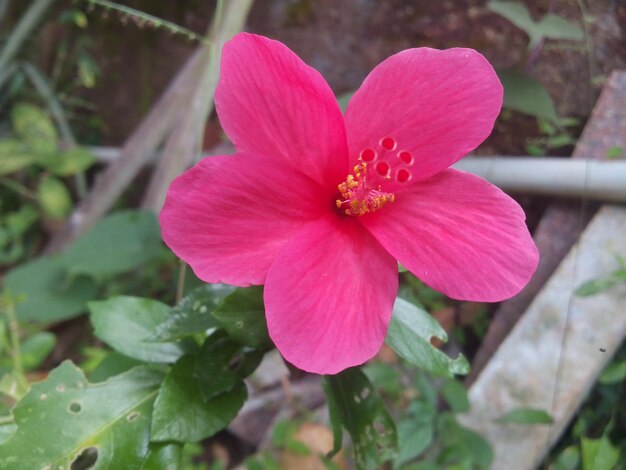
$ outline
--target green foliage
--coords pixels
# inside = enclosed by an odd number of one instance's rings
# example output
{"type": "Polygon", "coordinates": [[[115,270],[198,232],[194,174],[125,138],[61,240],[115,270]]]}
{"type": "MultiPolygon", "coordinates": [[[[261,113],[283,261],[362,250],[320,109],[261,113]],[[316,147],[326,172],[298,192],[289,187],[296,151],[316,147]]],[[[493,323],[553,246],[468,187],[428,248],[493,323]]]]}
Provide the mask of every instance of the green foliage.
{"type": "Polygon", "coordinates": [[[44,154],[53,153],[57,147],[58,135],[54,124],[44,111],[37,107],[29,104],[19,103],[13,110],[11,116],[13,126],[16,136],[30,148],[34,152],[38,154],[44,154]]]}
{"type": "Polygon", "coordinates": [[[203,396],[203,388],[211,383],[197,377],[194,373],[197,369],[197,358],[193,356],[184,356],[171,368],[162,384],[157,398],[152,425],[152,439],[156,441],[165,441],[194,442],[210,436],[227,426],[232,421],[243,404],[247,396],[245,385],[240,381],[226,392],[215,396],[207,400],[203,396]]]}
{"type": "Polygon", "coordinates": [[[533,20],[527,8],[523,3],[515,1],[499,1],[491,1],[486,5],[491,11],[500,15],[507,19],[521,29],[528,35],[530,40],[528,48],[532,49],[544,38],[549,39],[583,41],[584,39],[584,32],[577,26],[559,16],[552,14],[548,14],[544,16],[537,22],[533,20]]]}
{"type": "Polygon", "coordinates": [[[395,303],[392,317],[386,339],[386,343],[401,357],[413,365],[422,369],[438,375],[452,377],[456,374],[469,374],[469,364],[464,356],[460,355],[455,359],[450,358],[431,344],[431,338],[435,337],[443,341],[447,341],[447,335],[445,331],[428,313],[415,305],[401,298],[397,298],[395,303]]]}
{"type": "Polygon", "coordinates": [[[170,311],[170,307],[158,301],[136,297],[121,296],[102,301],[95,301],[88,304],[95,335],[109,345],[126,356],[142,361],[158,363],[173,363],[185,353],[185,347],[180,343],[151,342],[149,338],[157,326],[165,321],[170,311]]]}
{"type": "Polygon", "coordinates": [[[17,210],[0,213],[0,264],[11,264],[17,261],[25,255],[26,251],[26,245],[24,237],[27,232],[36,222],[39,218],[38,210],[32,205],[28,204],[23,204],[17,210]]]}
{"type": "Polygon", "coordinates": [[[22,469],[49,468],[70,469],[75,461],[86,452],[93,449],[96,459],[94,468],[140,468],[149,453],[150,449],[146,436],[150,425],[150,414],[161,378],[160,374],[139,368],[99,384],[91,384],[85,379],[84,374],[67,360],[51,373],[45,381],[34,385],[12,411],[17,428],[15,433],[0,447],[0,468],[22,469]],[[50,431],[55,429],[62,430],[50,438],[50,431]]]}
{"type": "Polygon", "coordinates": [[[68,189],[62,181],[52,176],[46,176],[41,181],[37,189],[37,195],[40,206],[45,216],[54,219],[61,219],[68,215],[72,207],[72,202],[70,193],[68,189]]]}
{"type": "Polygon", "coordinates": [[[619,451],[611,442],[605,434],[601,438],[597,439],[582,438],[581,442],[582,454],[582,466],[583,470],[613,470],[619,459],[619,451]]]}
{"type": "Polygon", "coordinates": [[[510,110],[520,112],[549,122],[558,125],[559,119],[551,97],[545,87],[538,81],[521,72],[514,70],[498,70],[498,76],[502,83],[504,91],[503,107],[510,110]]]}
{"type": "Polygon", "coordinates": [[[392,418],[387,411],[381,398],[365,374],[359,368],[352,368],[332,376],[326,376],[324,382],[324,388],[328,402],[330,417],[335,439],[335,452],[339,450],[341,443],[342,427],[351,435],[356,468],[361,469],[379,468],[384,462],[393,458],[397,451],[397,432],[392,418]]]}
{"type": "Polygon", "coordinates": [[[397,457],[394,461],[394,468],[403,468],[406,463],[419,457],[431,444],[435,434],[436,412],[435,408],[431,405],[422,401],[415,401],[410,406],[407,414],[398,422],[398,435],[399,449],[397,457]]]}
{"type": "Polygon", "coordinates": [[[517,408],[498,418],[497,422],[504,424],[526,424],[530,425],[537,424],[548,424],[552,423],[552,418],[546,411],[532,408],[517,408]]]}

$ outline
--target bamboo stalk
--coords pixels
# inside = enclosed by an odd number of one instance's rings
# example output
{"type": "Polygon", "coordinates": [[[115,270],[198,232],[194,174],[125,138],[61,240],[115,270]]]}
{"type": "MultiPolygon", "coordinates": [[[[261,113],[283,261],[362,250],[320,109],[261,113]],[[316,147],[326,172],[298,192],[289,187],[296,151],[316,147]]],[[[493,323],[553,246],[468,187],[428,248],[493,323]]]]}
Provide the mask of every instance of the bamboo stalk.
{"type": "Polygon", "coordinates": [[[200,151],[206,119],[213,107],[213,99],[219,76],[219,66],[221,58],[221,53],[224,43],[242,29],[249,10],[252,4],[252,0],[231,0],[222,7],[222,2],[218,2],[211,30],[209,34],[210,44],[205,51],[207,64],[194,93],[189,109],[184,114],[172,132],[165,145],[162,156],[150,182],[142,203],[142,207],[156,212],[160,209],[164,201],[167,189],[172,180],[191,165],[200,151]]]}

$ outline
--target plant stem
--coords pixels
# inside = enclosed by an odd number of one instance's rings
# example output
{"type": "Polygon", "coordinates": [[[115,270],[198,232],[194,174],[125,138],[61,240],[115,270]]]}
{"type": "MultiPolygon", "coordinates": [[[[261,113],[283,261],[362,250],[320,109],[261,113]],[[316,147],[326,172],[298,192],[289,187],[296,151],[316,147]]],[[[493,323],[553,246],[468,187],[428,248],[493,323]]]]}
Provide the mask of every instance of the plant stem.
{"type": "Polygon", "coordinates": [[[20,388],[20,393],[24,393],[28,388],[29,384],[25,377],[20,352],[19,325],[15,314],[15,310],[13,300],[9,298],[9,296],[6,292],[3,297],[3,301],[4,311],[6,315],[8,324],[11,342],[11,354],[13,365],[13,374],[20,388]]]}
{"type": "Polygon", "coordinates": [[[19,22],[13,30],[2,50],[0,53],[0,70],[4,70],[17,54],[33,28],[38,24],[42,17],[55,0],[34,0],[31,4],[27,11],[23,14],[19,22]]]}
{"type": "Polygon", "coordinates": [[[176,296],[176,305],[180,302],[184,294],[184,290],[186,273],[187,264],[181,260],[180,265],[178,276],[176,296]]]}

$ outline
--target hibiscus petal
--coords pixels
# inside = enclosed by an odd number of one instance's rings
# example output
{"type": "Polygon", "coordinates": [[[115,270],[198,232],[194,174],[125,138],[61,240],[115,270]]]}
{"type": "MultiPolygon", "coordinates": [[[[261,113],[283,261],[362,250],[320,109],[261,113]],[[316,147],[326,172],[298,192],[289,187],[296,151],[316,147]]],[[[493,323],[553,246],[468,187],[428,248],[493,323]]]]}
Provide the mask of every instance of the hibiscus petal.
{"type": "Polygon", "coordinates": [[[263,284],[270,266],[285,242],[305,224],[326,214],[333,200],[322,197],[323,191],[314,181],[299,173],[290,171],[275,160],[251,155],[208,157],[174,180],[168,191],[165,203],[159,217],[164,241],[180,258],[189,263],[198,277],[207,282],[222,282],[237,285],[263,284]]]}
{"type": "Polygon", "coordinates": [[[252,34],[240,33],[224,46],[221,67],[221,77],[215,94],[215,104],[222,126],[239,151],[272,157],[305,173],[321,183],[336,190],[336,186],[345,177],[347,170],[347,149],[343,119],[339,106],[328,84],[316,70],[308,66],[296,55],[282,43],[252,34]]]}
{"type": "Polygon", "coordinates": [[[365,229],[352,218],[342,218],[333,214],[310,224],[286,244],[268,273],[264,294],[269,334],[284,358],[302,370],[322,374],[333,374],[349,367],[361,364],[375,355],[384,341],[398,286],[396,262],[365,229]]]}
{"type": "Polygon", "coordinates": [[[454,48],[443,51],[427,48],[405,50],[386,59],[372,71],[350,101],[345,115],[349,152],[352,164],[364,149],[371,149],[381,154],[389,147],[388,158],[414,160],[410,169],[414,182],[425,179],[445,169],[474,149],[490,134],[495,120],[501,109],[503,89],[492,67],[482,55],[471,49],[454,48]],[[383,143],[384,137],[393,139],[383,143]],[[403,151],[409,154],[400,155],[403,151]]]}
{"type": "Polygon", "coordinates": [[[396,201],[377,212],[363,216],[360,220],[387,250],[409,270],[429,286],[455,299],[494,302],[508,298],[518,293],[530,279],[538,264],[538,252],[525,224],[525,215],[518,204],[496,187],[478,177],[456,170],[446,170],[438,175],[413,186],[409,190],[396,195],[396,201]]]}

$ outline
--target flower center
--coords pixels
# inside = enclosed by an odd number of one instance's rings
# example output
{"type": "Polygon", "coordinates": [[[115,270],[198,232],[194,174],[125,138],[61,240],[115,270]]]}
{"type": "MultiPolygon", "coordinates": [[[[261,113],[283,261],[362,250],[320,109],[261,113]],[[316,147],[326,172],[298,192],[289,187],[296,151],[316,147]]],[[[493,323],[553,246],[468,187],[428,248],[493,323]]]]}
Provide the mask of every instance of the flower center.
{"type": "Polygon", "coordinates": [[[365,148],[359,154],[359,163],[354,167],[353,172],[347,176],[346,181],[338,185],[341,198],[336,200],[337,208],[344,208],[344,213],[351,216],[360,216],[370,212],[375,212],[387,204],[393,202],[395,198],[393,191],[398,189],[412,179],[410,168],[414,162],[412,155],[406,150],[397,151],[398,144],[392,137],[384,137],[379,142],[377,148],[365,148]]]}

